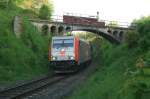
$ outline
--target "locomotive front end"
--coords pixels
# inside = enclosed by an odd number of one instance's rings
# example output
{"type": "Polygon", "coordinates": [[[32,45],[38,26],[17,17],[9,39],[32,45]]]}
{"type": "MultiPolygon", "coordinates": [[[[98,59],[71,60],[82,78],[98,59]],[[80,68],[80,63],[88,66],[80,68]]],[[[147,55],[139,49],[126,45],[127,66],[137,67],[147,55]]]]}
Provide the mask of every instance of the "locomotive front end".
{"type": "Polygon", "coordinates": [[[76,64],[75,60],[74,47],[74,37],[72,36],[68,36],[70,37],[54,37],[52,38],[51,49],[51,59],[50,63],[52,67],[56,70],[61,70],[59,71],[67,70],[71,70],[74,66],[76,64]]]}

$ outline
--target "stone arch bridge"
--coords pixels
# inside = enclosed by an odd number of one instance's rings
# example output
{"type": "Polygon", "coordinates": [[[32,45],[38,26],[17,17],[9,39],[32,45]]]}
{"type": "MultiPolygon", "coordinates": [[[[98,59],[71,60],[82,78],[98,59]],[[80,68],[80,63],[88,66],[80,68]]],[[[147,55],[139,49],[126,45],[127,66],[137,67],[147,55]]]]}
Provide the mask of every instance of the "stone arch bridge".
{"type": "Polygon", "coordinates": [[[87,23],[89,24],[85,24],[87,21],[87,19],[85,20],[81,20],[81,17],[80,20],[75,19],[74,18],[75,22],[72,21],[72,19],[69,20],[68,18],[66,22],[63,18],[63,22],[57,22],[59,21],[53,22],[55,21],[42,20],[30,19],[30,21],[33,25],[37,27],[39,31],[40,31],[46,35],[49,33],[52,33],[52,35],[63,35],[64,32],[75,31],[85,31],[94,33],[99,35],[103,37],[113,43],[121,43],[121,42],[123,39],[124,34],[128,31],[127,30],[131,29],[132,28],[124,27],[114,27],[106,26],[104,22],[102,22],[99,24],[100,23],[94,20],[92,20],[94,23],[94,26],[93,23],[87,23]],[[81,23],[75,23],[76,22],[80,21],[79,22],[81,23]],[[98,24],[95,25],[95,23],[96,23],[98,24]],[[68,19],[69,21],[68,23],[68,19]],[[70,21],[71,20],[71,23],[70,21]]]}

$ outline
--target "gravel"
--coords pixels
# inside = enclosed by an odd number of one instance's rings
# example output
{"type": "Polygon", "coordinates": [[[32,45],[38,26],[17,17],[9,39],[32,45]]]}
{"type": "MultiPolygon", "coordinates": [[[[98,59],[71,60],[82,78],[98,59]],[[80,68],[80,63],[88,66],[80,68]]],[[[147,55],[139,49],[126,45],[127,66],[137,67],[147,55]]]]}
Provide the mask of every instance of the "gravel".
{"type": "Polygon", "coordinates": [[[22,98],[25,99],[64,99],[64,98],[72,93],[74,89],[78,88],[78,86],[81,86],[86,80],[96,69],[97,68],[95,64],[91,64],[89,67],[84,70],[83,70],[80,72],[74,75],[72,75],[72,76],[57,83],[52,86],[47,87],[47,88],[42,90],[39,92],[33,94],[29,96],[22,98]]]}

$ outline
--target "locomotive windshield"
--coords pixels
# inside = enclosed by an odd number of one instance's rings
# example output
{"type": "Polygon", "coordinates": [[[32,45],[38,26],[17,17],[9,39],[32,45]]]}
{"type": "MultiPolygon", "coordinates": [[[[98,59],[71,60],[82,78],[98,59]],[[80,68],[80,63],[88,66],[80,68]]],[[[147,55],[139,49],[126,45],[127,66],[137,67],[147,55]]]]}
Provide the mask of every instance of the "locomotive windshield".
{"type": "Polygon", "coordinates": [[[73,47],[73,39],[60,39],[62,40],[58,39],[60,40],[53,40],[53,48],[58,49],[64,48],[68,48],[73,47]]]}

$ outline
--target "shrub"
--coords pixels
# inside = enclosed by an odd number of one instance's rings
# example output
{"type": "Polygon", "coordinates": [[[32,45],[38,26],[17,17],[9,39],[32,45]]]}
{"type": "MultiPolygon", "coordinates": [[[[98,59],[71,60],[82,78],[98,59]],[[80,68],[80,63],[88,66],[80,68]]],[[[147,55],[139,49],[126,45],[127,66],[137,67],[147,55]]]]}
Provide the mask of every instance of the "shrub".
{"type": "Polygon", "coordinates": [[[138,44],[139,37],[139,33],[135,31],[127,31],[129,32],[125,34],[125,41],[130,49],[131,48],[132,48],[137,46],[138,44]]]}
{"type": "Polygon", "coordinates": [[[150,27],[149,29],[150,25],[150,16],[146,17],[144,17],[140,19],[135,21],[134,23],[138,24],[137,25],[137,30],[139,33],[139,35],[140,37],[138,42],[140,46],[143,51],[149,50],[150,46],[150,27]]]}
{"type": "Polygon", "coordinates": [[[1,0],[0,3],[0,8],[4,8],[8,7],[9,0],[1,0]]]}
{"type": "Polygon", "coordinates": [[[146,36],[142,37],[141,37],[139,41],[138,41],[141,49],[144,51],[148,50],[150,47],[150,41],[148,37],[146,36]]]}

